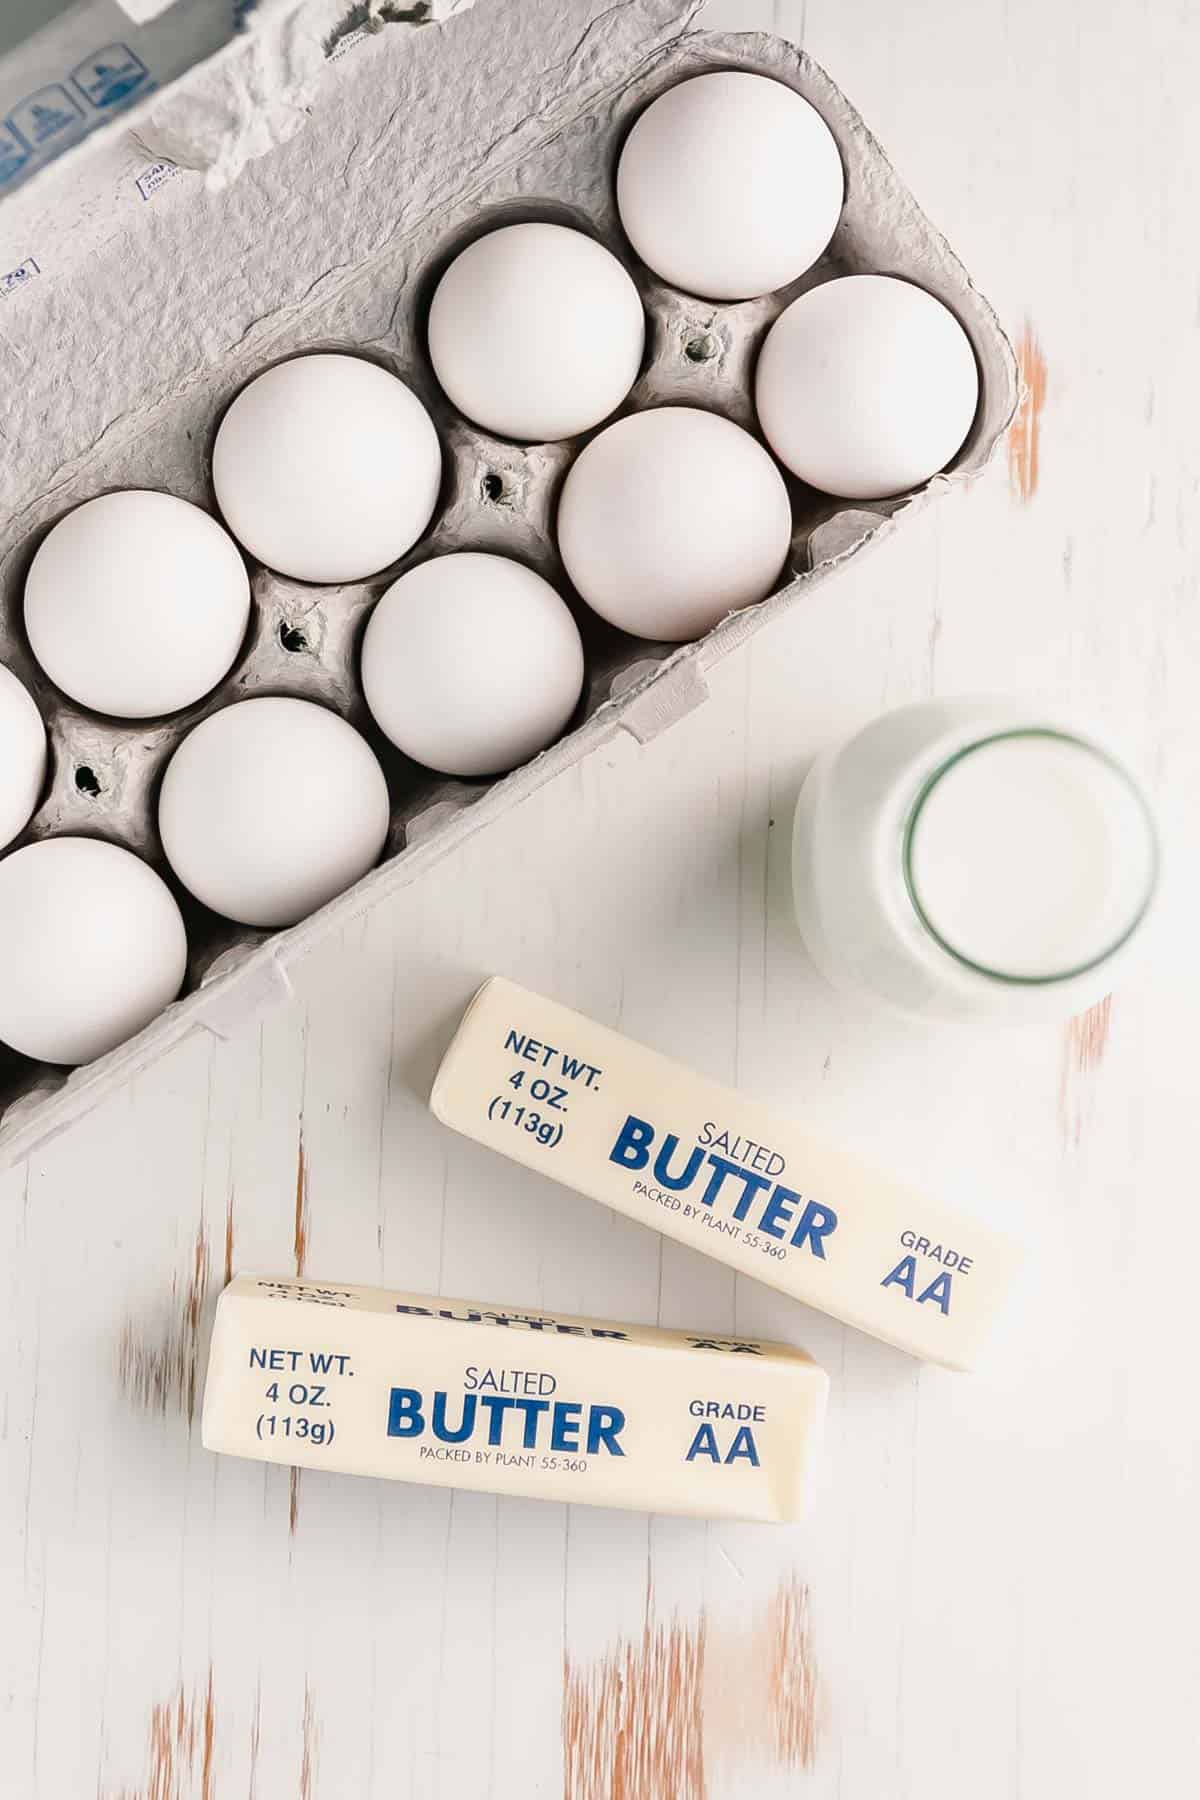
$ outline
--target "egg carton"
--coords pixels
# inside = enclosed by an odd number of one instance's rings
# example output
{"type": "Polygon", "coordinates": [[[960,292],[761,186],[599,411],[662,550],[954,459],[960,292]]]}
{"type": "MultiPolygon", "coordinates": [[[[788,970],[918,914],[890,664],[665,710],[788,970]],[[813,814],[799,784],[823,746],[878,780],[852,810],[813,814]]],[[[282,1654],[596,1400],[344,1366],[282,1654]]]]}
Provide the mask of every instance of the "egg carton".
{"type": "Polygon", "coordinates": [[[168,876],[155,824],[156,787],[171,751],[200,717],[244,696],[287,693],[329,705],[365,732],[385,763],[395,810],[382,864],[297,927],[266,936],[214,918],[181,894],[192,948],[184,995],[130,1042],[69,1074],[0,1053],[0,1163],[26,1155],[192,1031],[231,1035],[256,1008],[289,993],[289,970],[313,945],[410,882],[497,815],[622,731],[645,745],[706,699],[706,671],[906,515],[985,464],[1013,412],[1019,390],[1012,351],[991,309],[903,185],[855,111],[821,69],[792,45],[769,36],[697,33],[679,0],[630,0],[614,6],[531,0],[520,6],[480,6],[435,32],[372,39],[343,62],[307,127],[218,194],[179,180],[132,233],[20,297],[3,333],[28,365],[3,421],[9,464],[0,478],[0,655],[33,689],[49,726],[53,765],[47,795],[21,842],[77,832],[131,847],[168,876]],[[645,366],[622,412],[668,403],[712,409],[754,431],[750,376],[767,327],[797,292],[837,274],[879,272],[911,278],[939,296],[963,322],[979,362],[982,395],[971,432],[951,470],[902,500],[845,505],[789,479],[795,525],[790,557],[776,591],[688,646],[652,644],[615,632],[576,601],[556,553],[552,526],[560,483],[585,439],[529,447],[498,439],[464,421],[437,390],[423,346],[423,322],[436,278],[467,241],[507,221],[556,220],[592,233],[617,254],[640,286],[649,320],[645,366]],[[406,380],[428,405],[445,445],[445,481],[432,530],[410,554],[369,582],[307,586],[252,565],[253,621],[237,667],[210,698],[169,719],[136,726],[89,715],[53,689],[34,663],[20,626],[23,575],[53,521],[85,498],[118,487],[161,487],[214,511],[209,454],[222,410],[250,377],[275,361],[314,348],[368,356],[406,380]],[[622,235],[614,204],[614,165],[630,123],[651,100],[681,79],[722,67],[752,70],[786,83],[817,107],[835,136],[846,170],[846,207],[826,256],[795,285],[765,298],[730,305],[697,299],[662,284],[640,266],[622,235]],[[495,783],[442,779],[416,767],[383,741],[367,716],[357,674],[357,650],[369,608],[398,572],[432,555],[466,548],[504,553],[535,567],[570,599],[584,635],[589,677],[573,729],[534,761],[495,783]]]}

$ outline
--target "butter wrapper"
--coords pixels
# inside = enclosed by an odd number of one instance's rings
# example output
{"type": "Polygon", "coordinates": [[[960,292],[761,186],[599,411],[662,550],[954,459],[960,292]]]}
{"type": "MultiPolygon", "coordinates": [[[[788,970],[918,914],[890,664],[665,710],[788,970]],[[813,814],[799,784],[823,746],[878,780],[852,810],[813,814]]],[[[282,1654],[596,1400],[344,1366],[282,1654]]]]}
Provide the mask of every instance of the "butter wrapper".
{"type": "Polygon", "coordinates": [[[202,1441],[209,1450],[268,1462],[529,1497],[706,1517],[783,1523],[801,1517],[828,1387],[826,1375],[804,1352],[783,1344],[654,1328],[357,1286],[239,1274],[217,1303],[204,1401],[202,1441]]]}
{"type": "Polygon", "coordinates": [[[1015,1243],[966,1214],[956,1214],[813,1138],[788,1119],[563,1006],[495,977],[478,990],[440,1067],[429,1103],[437,1118],[469,1137],[918,1357],[958,1369],[969,1369],[1014,1280],[1020,1256],[1015,1243]]]}

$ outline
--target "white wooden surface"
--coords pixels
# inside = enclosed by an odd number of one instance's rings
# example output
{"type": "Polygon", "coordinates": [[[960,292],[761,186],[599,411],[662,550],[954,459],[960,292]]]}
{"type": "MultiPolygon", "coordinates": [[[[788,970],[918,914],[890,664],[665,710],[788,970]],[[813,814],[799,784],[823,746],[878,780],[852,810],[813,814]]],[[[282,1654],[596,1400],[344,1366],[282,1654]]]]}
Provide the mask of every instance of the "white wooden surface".
{"type": "Polygon", "coordinates": [[[537,797],[304,968],[296,1002],[222,1044],[199,1037],[31,1163],[0,1178],[3,1523],[0,1527],[0,1793],[24,1800],[468,1800],[633,1799],[1086,1800],[1195,1792],[1200,1679],[1195,1302],[1200,1233],[1195,1197],[1200,620],[1194,558],[1200,465],[1200,258],[1193,99],[1200,86],[1200,15],[1164,0],[1135,11],[1048,0],[725,4],[711,18],[798,36],[850,94],[1011,327],[1041,349],[1047,368],[1036,491],[1019,457],[925,514],[718,673],[712,703],[646,750],[624,741],[537,797]],[[206,1320],[229,1263],[783,1336],[806,1343],[835,1378],[826,1478],[811,1524],[795,1530],[716,1526],[442,1493],[215,1461],[200,1449],[195,1402],[206,1320]],[[927,694],[988,688],[1064,696],[1121,734],[1157,796],[1170,848],[1170,880],[1150,963],[1086,1026],[990,1037],[934,1034],[846,1010],[813,975],[787,917],[788,820],[799,777],[816,747],[887,705],[927,694]],[[419,1101],[446,1025],[480,972],[501,969],[772,1100],[915,1181],[1025,1219],[1044,1274],[1002,1356],[973,1379],[936,1373],[446,1135],[419,1101]]]}

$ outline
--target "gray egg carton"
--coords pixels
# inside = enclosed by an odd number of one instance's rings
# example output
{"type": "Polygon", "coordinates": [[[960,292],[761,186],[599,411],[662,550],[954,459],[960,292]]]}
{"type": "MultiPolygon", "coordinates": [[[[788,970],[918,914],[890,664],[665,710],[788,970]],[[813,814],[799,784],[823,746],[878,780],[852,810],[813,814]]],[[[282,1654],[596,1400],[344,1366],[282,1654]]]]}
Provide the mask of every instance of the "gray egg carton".
{"type": "Polygon", "coordinates": [[[32,688],[48,722],[53,765],[48,792],[22,842],[70,832],[100,836],[131,847],[166,872],[155,822],[155,790],[170,752],[198,718],[243,696],[290,693],[329,705],[368,733],[386,765],[395,808],[384,861],[356,886],[296,927],[270,936],[229,925],[185,901],[192,951],[185,994],[137,1036],[94,1064],[68,1074],[0,1053],[0,1163],[21,1157],[197,1028],[225,1037],[262,1003],[289,992],[289,968],[316,942],[413,880],[470,834],[621,730],[645,744],[706,698],[706,671],[907,513],[987,462],[1019,394],[1013,355],[992,311],[897,177],[862,121],[826,75],[792,45],[766,36],[696,34],[678,0],[629,0],[621,6],[529,0],[522,7],[482,5],[435,32],[379,37],[343,59],[306,128],[218,194],[181,177],[130,233],[22,294],[0,322],[26,371],[2,422],[8,456],[0,490],[0,655],[32,688]],[[617,634],[576,605],[588,655],[587,689],[573,730],[531,763],[491,785],[433,777],[384,746],[367,717],[358,680],[357,650],[367,610],[397,572],[435,553],[468,548],[506,553],[535,567],[572,598],[552,538],[557,490],[583,440],[530,448],[494,438],[463,421],[436,390],[423,349],[422,324],[432,284],[457,249],[488,228],[522,219],[554,219],[594,233],[630,267],[644,297],[649,323],[646,365],[623,411],[669,403],[711,408],[754,430],[751,371],[765,329],[796,292],[836,274],[875,271],[910,277],[941,297],[965,324],[980,362],[982,398],[971,434],[951,471],[900,501],[846,506],[791,482],[795,526],[791,558],[776,592],[687,647],[656,645],[617,634]],[[432,530],[408,557],[370,581],[335,587],[307,586],[252,566],[254,620],[237,668],[208,700],[164,721],[136,727],[86,714],[55,691],[34,663],[20,625],[23,573],[47,528],[79,501],[114,487],[161,487],[214,510],[209,454],[220,412],[245,382],[274,360],[317,347],[368,355],[408,381],[429,406],[445,446],[446,480],[432,530]],[[757,301],[718,305],[669,289],[641,268],[622,237],[612,195],[615,161],[632,119],[657,94],[689,75],[726,67],[755,70],[789,84],[817,107],[837,138],[848,178],[845,211],[826,257],[794,287],[757,301]]]}

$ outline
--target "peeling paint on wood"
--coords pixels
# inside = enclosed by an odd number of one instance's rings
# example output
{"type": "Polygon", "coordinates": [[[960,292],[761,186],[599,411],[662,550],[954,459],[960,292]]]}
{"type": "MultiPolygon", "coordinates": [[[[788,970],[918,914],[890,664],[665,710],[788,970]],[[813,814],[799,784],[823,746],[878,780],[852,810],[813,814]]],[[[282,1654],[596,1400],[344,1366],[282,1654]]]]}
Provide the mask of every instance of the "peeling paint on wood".
{"type": "Polygon", "coordinates": [[[1047,393],[1047,363],[1031,322],[1027,318],[1015,347],[1024,390],[1008,438],[1008,465],[1011,491],[1021,504],[1028,503],[1037,491],[1040,473],[1040,443],[1041,421],[1047,393]]]}
{"type": "Polygon", "coordinates": [[[704,1664],[705,1619],[694,1625],[647,1623],[638,1642],[622,1639],[599,1661],[576,1669],[568,1656],[565,1661],[563,1706],[564,1800],[706,1800],[701,1700],[704,1664]]]}
{"type": "Polygon", "coordinates": [[[777,1588],[760,1631],[769,1657],[769,1718],[776,1763],[787,1769],[810,1769],[815,1757],[819,1720],[819,1685],[813,1645],[808,1588],[794,1575],[777,1588]]]}
{"type": "Polygon", "coordinates": [[[1112,996],[1110,995],[1068,1022],[1064,1037],[1059,1088],[1059,1111],[1062,1133],[1068,1148],[1077,1148],[1081,1141],[1093,1093],[1094,1083],[1107,1049],[1112,1025],[1112,996]]]}
{"type": "Polygon", "coordinates": [[[248,1800],[257,1800],[257,1779],[261,1734],[261,1674],[256,1685],[254,1710],[250,1735],[248,1800]]]}
{"type": "Polygon", "coordinates": [[[198,1227],[186,1277],[173,1276],[167,1318],[158,1334],[148,1337],[142,1319],[127,1319],[121,1334],[118,1353],[119,1376],[126,1393],[141,1407],[164,1414],[172,1410],[184,1414],[190,1426],[194,1418],[198,1391],[201,1326],[209,1282],[209,1251],[203,1220],[198,1227]]]}
{"type": "Polygon", "coordinates": [[[316,1715],[311,1685],[306,1678],[301,1725],[302,1735],[302,1752],[299,1783],[299,1800],[316,1800],[317,1791],[318,1757],[320,1730],[316,1715]]]}
{"type": "MultiPolygon", "coordinates": [[[[294,1258],[295,1274],[299,1278],[305,1274],[308,1249],[309,1215],[309,1190],[302,1120],[298,1131],[295,1194],[294,1229],[294,1258]]],[[[301,1471],[294,1467],[290,1470],[288,1528],[290,1537],[294,1536],[298,1525],[301,1471]]]]}
{"type": "Polygon", "coordinates": [[[203,1754],[201,1776],[201,1789],[203,1800],[211,1800],[213,1785],[213,1757],[215,1722],[212,1669],[210,1664],[206,1693],[203,1732],[203,1754]]]}
{"type": "Polygon", "coordinates": [[[299,1278],[304,1276],[308,1249],[309,1213],[308,1181],[303,1129],[302,1123],[298,1134],[295,1194],[294,1243],[295,1275],[299,1278]]]}
{"type": "Polygon", "coordinates": [[[712,1800],[715,1773],[720,1767],[745,1769],[748,1760],[791,1772],[808,1770],[815,1758],[822,1712],[821,1687],[812,1637],[808,1590],[795,1574],[784,1578],[752,1621],[720,1626],[703,1611],[695,1623],[647,1621],[639,1641],[620,1639],[605,1656],[582,1666],[565,1659],[563,1696],[564,1800],[712,1800]],[[743,1674],[748,1666],[760,1673],[752,1700],[748,1696],[743,1674]]]}
{"type": "Polygon", "coordinates": [[[217,1800],[214,1782],[214,1745],[216,1725],[213,1672],[210,1664],[205,1689],[187,1691],[181,1682],[169,1699],[153,1705],[150,1718],[148,1776],[140,1787],[102,1791],[101,1800],[217,1800]]]}
{"type": "MultiPolygon", "coordinates": [[[[302,1276],[308,1257],[308,1162],[304,1156],[304,1121],[300,1121],[300,1127],[295,1148],[295,1225],[291,1234],[291,1250],[295,1259],[295,1274],[302,1276]]],[[[291,1469],[288,1481],[288,1537],[295,1537],[295,1530],[300,1520],[300,1469],[291,1469]]]]}
{"type": "Polygon", "coordinates": [[[704,1738],[710,1782],[716,1769],[721,1771],[720,1791],[732,1785],[757,1763],[763,1770],[806,1771],[813,1765],[824,1720],[824,1697],[813,1641],[808,1587],[793,1573],[784,1577],[748,1624],[731,1625],[719,1631],[711,1624],[707,1635],[704,1692],[704,1738]],[[757,1671],[756,1685],[748,1689],[744,1677],[747,1667],[757,1671]]]}
{"type": "Polygon", "coordinates": [[[1112,1018],[1112,996],[1108,995],[1087,1011],[1069,1022],[1067,1030],[1067,1055],[1079,1074],[1087,1074],[1099,1068],[1107,1048],[1112,1018]]]}

